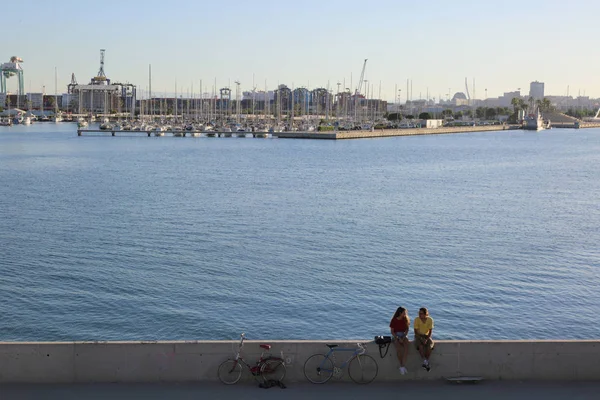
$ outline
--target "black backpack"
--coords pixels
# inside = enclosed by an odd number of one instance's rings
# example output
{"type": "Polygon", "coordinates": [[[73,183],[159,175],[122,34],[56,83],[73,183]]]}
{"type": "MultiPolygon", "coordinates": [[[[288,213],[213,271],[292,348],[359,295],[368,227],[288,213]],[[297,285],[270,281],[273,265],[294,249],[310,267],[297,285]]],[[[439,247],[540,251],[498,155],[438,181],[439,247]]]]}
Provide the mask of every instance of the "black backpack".
{"type": "Polygon", "coordinates": [[[392,341],[392,337],[390,336],[375,336],[374,340],[375,342],[379,347],[379,353],[381,358],[383,359],[387,354],[389,350],[389,347],[392,341]],[[385,353],[383,353],[383,348],[385,348],[385,353]]]}

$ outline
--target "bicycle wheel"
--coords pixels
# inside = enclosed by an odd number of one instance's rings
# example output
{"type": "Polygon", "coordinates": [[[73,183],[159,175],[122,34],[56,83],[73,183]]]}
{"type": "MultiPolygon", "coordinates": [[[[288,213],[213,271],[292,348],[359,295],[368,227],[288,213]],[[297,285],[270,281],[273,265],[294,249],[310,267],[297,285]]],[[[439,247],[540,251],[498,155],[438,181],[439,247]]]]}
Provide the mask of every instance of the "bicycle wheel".
{"type": "Polygon", "coordinates": [[[307,379],[312,383],[317,384],[322,384],[328,381],[332,377],[334,368],[333,362],[328,358],[324,355],[320,354],[315,354],[307,359],[304,365],[304,374],[307,379]]]}
{"type": "Polygon", "coordinates": [[[262,365],[260,370],[261,376],[265,382],[269,380],[283,381],[286,374],[286,367],[282,359],[267,359],[262,365]]]}
{"type": "Polygon", "coordinates": [[[242,367],[241,363],[236,360],[230,359],[220,364],[218,368],[218,376],[221,382],[225,384],[230,385],[237,383],[240,379],[242,375],[242,367]]]}
{"type": "Polygon", "coordinates": [[[378,373],[378,366],[376,361],[371,356],[364,354],[359,354],[353,358],[350,362],[348,366],[348,373],[350,377],[355,383],[362,384],[367,384],[373,381],[376,377],[378,373]]]}

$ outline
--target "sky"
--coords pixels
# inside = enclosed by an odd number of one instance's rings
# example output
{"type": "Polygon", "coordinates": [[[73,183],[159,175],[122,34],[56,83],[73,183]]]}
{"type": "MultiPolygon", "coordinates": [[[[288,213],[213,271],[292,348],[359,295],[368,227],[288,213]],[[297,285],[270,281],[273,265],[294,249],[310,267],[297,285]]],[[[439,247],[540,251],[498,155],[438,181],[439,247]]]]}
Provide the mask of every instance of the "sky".
{"type": "MultiPolygon", "coordinates": [[[[8,62],[12,55],[23,58],[25,92],[54,93],[56,67],[59,93],[65,92],[73,72],[80,84],[87,83],[99,70],[100,49],[105,49],[105,73],[113,81],[134,83],[141,92],[148,88],[148,68],[152,64],[152,90],[154,95],[178,93],[199,92],[200,79],[206,93],[215,85],[220,88],[239,82],[242,90],[273,88],[280,84],[296,87],[323,87],[356,89],[364,60],[368,59],[364,76],[373,96],[393,102],[398,94],[405,102],[407,78],[412,80],[412,98],[445,98],[465,89],[465,77],[469,82],[471,95],[477,98],[493,97],[521,88],[522,94],[528,94],[530,81],[544,81],[546,95],[585,95],[600,98],[600,53],[597,49],[600,15],[600,2],[579,0],[479,1],[327,0],[276,1],[266,0],[227,1],[183,0],[160,1],[23,0],[3,3],[4,36],[0,44],[0,62],[8,62]]],[[[16,78],[8,79],[8,91],[16,91],[16,78]]]]}

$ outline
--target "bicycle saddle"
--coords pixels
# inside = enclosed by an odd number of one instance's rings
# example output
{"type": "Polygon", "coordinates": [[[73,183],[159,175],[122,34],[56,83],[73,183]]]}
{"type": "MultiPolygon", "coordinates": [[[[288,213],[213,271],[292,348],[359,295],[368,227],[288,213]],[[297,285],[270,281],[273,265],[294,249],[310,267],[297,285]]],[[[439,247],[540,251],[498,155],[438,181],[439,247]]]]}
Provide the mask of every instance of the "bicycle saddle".
{"type": "Polygon", "coordinates": [[[261,349],[262,348],[266,350],[270,350],[272,346],[269,344],[261,344],[259,345],[261,349]]]}
{"type": "Polygon", "coordinates": [[[327,347],[331,349],[332,349],[339,346],[340,345],[334,344],[326,344],[327,347]]]}

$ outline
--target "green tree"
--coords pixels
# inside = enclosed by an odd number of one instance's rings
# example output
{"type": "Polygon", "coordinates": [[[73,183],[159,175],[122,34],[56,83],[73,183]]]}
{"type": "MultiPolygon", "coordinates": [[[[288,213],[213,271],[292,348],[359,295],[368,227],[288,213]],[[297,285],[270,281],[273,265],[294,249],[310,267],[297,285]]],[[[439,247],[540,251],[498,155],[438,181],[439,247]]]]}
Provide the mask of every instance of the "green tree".
{"type": "Polygon", "coordinates": [[[489,120],[494,119],[496,118],[497,114],[497,112],[495,108],[486,108],[485,111],[485,118],[489,120]]]}
{"type": "Polygon", "coordinates": [[[515,97],[511,99],[511,104],[513,107],[514,113],[516,114],[521,108],[522,99],[515,97]]]}
{"type": "Polygon", "coordinates": [[[548,112],[553,111],[553,107],[551,102],[548,98],[544,98],[541,102],[541,108],[544,112],[548,112]]]}
{"type": "Polygon", "coordinates": [[[387,119],[390,121],[397,121],[402,119],[402,118],[401,114],[397,113],[390,113],[387,115],[387,119]]]}
{"type": "Polygon", "coordinates": [[[450,109],[447,109],[443,110],[441,114],[443,115],[441,116],[447,117],[451,117],[453,115],[453,111],[450,109]]]}
{"type": "Polygon", "coordinates": [[[419,114],[419,119],[423,119],[425,120],[432,119],[431,114],[427,112],[423,112],[419,114]]]}
{"type": "Polygon", "coordinates": [[[476,118],[484,119],[486,110],[484,107],[477,107],[475,111],[476,118]]]}

